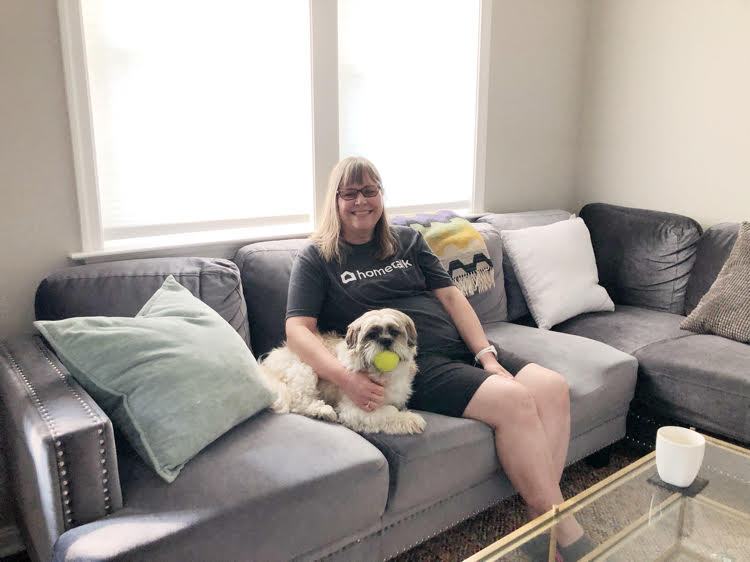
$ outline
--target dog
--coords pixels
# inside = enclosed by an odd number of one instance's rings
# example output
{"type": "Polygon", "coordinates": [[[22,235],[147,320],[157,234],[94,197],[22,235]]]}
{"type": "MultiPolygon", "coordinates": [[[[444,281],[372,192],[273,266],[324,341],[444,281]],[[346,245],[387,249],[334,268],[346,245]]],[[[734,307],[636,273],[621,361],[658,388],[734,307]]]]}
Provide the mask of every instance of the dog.
{"type": "Polygon", "coordinates": [[[317,376],[315,372],[284,344],[272,350],[260,363],[261,370],[278,396],[271,408],[278,413],[291,412],[330,421],[336,421],[358,432],[371,433],[408,434],[421,433],[427,424],[422,416],[405,408],[412,391],[412,382],[417,371],[417,366],[414,359],[417,351],[417,335],[414,323],[405,313],[392,309],[379,309],[367,312],[351,323],[344,339],[334,332],[321,335],[324,344],[343,365],[353,371],[365,371],[373,381],[389,383],[384,387],[384,400],[379,407],[371,411],[362,410],[334,384],[317,376]],[[391,351],[399,357],[398,365],[390,372],[379,370],[374,364],[374,357],[382,351],[391,351]]]}

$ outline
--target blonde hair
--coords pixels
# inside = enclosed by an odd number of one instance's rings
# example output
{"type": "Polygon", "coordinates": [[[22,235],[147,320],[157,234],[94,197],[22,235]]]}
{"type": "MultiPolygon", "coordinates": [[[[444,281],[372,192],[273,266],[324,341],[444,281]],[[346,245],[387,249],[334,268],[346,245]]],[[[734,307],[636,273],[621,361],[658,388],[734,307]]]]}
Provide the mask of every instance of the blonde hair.
{"type": "MultiPolygon", "coordinates": [[[[353,184],[362,185],[367,175],[382,189],[382,183],[380,175],[374,165],[368,160],[362,157],[349,157],[336,164],[330,173],[322,218],[319,227],[309,238],[316,243],[324,259],[329,262],[333,261],[342,262],[343,240],[341,236],[341,221],[338,213],[337,192],[339,188],[353,184]]],[[[397,247],[396,240],[388,224],[385,207],[383,213],[375,226],[373,239],[376,245],[375,257],[382,260],[395,255],[397,247]]]]}

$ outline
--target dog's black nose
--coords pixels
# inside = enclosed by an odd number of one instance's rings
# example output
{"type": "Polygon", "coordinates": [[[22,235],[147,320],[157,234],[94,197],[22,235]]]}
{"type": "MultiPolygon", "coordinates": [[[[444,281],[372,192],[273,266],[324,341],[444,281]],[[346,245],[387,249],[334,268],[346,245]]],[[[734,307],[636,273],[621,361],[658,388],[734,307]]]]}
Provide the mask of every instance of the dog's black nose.
{"type": "Polygon", "coordinates": [[[379,345],[380,345],[385,348],[389,348],[392,344],[393,343],[393,339],[388,337],[379,337],[377,341],[378,341],[379,345]]]}

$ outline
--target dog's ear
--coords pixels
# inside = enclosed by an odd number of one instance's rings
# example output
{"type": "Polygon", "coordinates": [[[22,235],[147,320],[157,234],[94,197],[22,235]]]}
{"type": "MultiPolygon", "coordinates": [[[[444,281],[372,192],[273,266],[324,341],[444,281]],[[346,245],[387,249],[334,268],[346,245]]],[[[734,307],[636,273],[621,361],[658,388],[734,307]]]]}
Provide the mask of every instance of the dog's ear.
{"type": "Polygon", "coordinates": [[[352,322],[348,327],[347,332],[345,338],[345,343],[349,349],[353,349],[356,347],[359,334],[360,330],[360,325],[356,322],[352,322]]]}
{"type": "Polygon", "coordinates": [[[408,345],[410,347],[416,346],[417,342],[417,334],[415,325],[412,319],[407,315],[402,313],[404,317],[404,321],[406,329],[408,345]]]}

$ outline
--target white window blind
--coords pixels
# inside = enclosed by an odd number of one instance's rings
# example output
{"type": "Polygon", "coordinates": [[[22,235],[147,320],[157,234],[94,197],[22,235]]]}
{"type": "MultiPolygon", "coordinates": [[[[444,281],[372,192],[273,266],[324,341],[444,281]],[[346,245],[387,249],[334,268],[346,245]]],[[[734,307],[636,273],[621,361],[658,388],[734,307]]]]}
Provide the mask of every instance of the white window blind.
{"type": "Polygon", "coordinates": [[[307,222],[311,219],[313,203],[312,126],[310,50],[310,17],[308,1],[158,0],[81,0],[81,14],[92,123],[103,243],[152,236],[270,224],[307,222]]]}
{"type": "Polygon", "coordinates": [[[388,207],[441,206],[468,209],[474,187],[478,57],[480,44],[480,0],[338,0],[339,78],[339,139],[341,156],[360,155],[371,159],[382,174],[388,207]]]}

